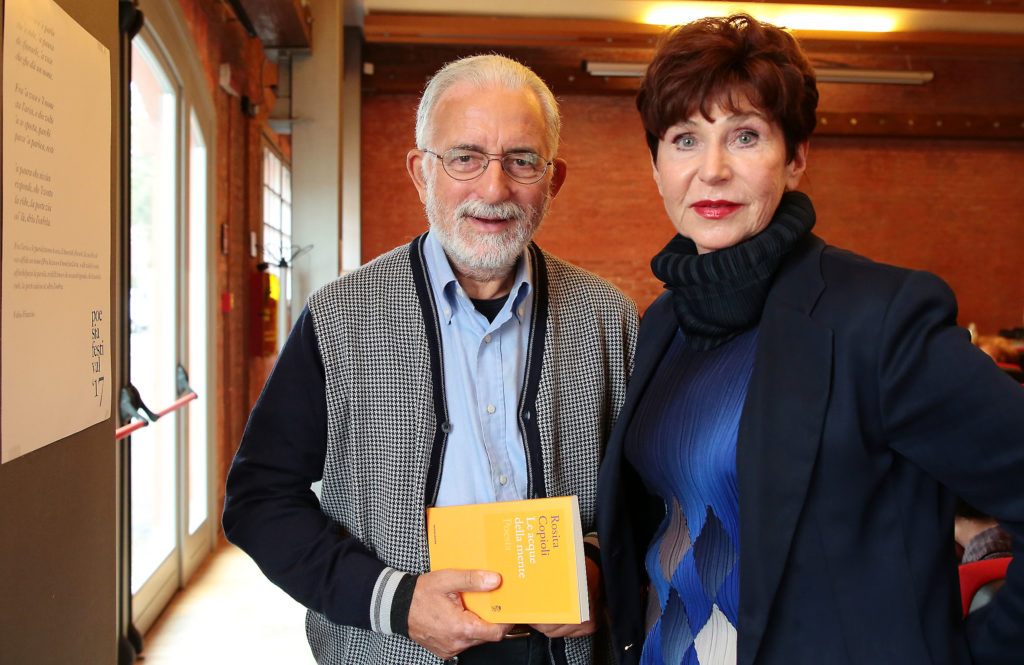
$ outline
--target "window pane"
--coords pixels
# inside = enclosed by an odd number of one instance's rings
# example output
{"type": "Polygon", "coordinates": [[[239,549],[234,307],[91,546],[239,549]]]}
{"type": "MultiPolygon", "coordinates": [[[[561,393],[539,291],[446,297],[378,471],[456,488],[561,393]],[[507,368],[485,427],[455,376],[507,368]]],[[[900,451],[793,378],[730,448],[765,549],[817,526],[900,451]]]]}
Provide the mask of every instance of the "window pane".
{"type": "Polygon", "coordinates": [[[270,148],[265,146],[264,151],[265,182],[263,201],[264,241],[264,261],[271,265],[273,273],[279,278],[281,287],[278,316],[279,328],[279,348],[291,324],[290,302],[291,298],[291,262],[293,254],[292,240],[291,177],[290,168],[270,148]],[[266,176],[272,171],[273,177],[266,176]]]}
{"type": "Polygon", "coordinates": [[[264,254],[264,261],[269,264],[275,266],[279,263],[281,256],[281,235],[278,230],[270,226],[264,226],[263,244],[265,249],[264,254]]]}
{"type": "Polygon", "coordinates": [[[284,202],[281,208],[281,224],[280,226],[282,234],[290,238],[292,234],[291,221],[291,208],[290,203],[284,202]]]}
{"type": "Polygon", "coordinates": [[[276,193],[280,193],[280,162],[276,156],[272,152],[268,151],[269,159],[269,176],[267,183],[270,190],[276,193]]]}

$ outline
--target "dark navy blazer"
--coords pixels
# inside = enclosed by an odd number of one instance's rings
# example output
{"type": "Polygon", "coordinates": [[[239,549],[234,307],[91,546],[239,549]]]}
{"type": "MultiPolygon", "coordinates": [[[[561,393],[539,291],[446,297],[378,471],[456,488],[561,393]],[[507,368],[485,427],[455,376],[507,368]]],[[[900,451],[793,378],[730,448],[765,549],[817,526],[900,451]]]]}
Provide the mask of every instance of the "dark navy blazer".
{"type": "MultiPolygon", "coordinates": [[[[738,619],[738,665],[899,665],[1024,663],[1024,565],[1020,556],[1024,539],[1024,391],[969,341],[967,331],[955,326],[956,304],[952,291],[935,275],[880,264],[824,244],[813,234],[786,257],[767,298],[760,326],[754,369],[741,418],[736,451],[740,514],[740,593],[738,619]],[[955,494],[998,518],[1013,535],[1016,559],[995,601],[962,623],[952,531],[955,494]]],[[[598,526],[614,647],[621,664],[638,662],[644,634],[644,554],[665,507],[661,499],[653,501],[622,452],[624,434],[646,386],[678,328],[668,292],[651,304],[642,321],[633,377],[602,466],[599,483],[598,526]]]]}

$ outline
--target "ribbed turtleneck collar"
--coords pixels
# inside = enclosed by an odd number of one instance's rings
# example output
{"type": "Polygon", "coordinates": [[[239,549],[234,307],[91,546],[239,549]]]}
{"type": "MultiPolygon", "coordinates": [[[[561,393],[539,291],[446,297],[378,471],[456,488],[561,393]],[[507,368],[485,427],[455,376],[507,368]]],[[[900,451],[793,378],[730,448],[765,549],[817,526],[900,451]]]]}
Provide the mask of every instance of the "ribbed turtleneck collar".
{"type": "Polygon", "coordinates": [[[651,260],[652,270],[672,293],[675,313],[689,347],[695,350],[707,350],[717,347],[758,323],[774,276],[783,258],[815,225],[815,213],[809,198],[801,192],[786,192],[768,226],[757,235],[728,248],[700,255],[691,239],[677,235],[651,260]]]}

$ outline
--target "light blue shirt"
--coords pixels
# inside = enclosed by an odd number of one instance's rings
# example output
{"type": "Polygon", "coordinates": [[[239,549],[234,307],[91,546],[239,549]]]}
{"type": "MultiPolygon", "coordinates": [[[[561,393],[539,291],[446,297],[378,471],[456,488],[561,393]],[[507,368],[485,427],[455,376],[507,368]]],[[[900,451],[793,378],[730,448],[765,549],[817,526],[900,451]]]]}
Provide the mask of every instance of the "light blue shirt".
{"type": "Polygon", "coordinates": [[[432,232],[428,234],[423,246],[432,292],[439,311],[445,388],[451,427],[444,456],[436,506],[492,502],[527,498],[527,472],[525,448],[518,421],[518,403],[524,379],[533,297],[529,252],[525,252],[518,262],[511,292],[499,313],[491,322],[475,309],[471,300],[458,283],[441,245],[432,232]]]}

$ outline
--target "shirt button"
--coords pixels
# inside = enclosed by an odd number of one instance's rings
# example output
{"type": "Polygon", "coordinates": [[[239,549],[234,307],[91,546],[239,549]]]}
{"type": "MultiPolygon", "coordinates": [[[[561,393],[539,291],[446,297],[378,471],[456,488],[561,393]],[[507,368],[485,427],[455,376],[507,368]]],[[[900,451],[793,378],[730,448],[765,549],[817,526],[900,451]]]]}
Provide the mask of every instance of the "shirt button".
{"type": "Polygon", "coordinates": [[[487,343],[491,342],[491,338],[492,339],[490,334],[486,334],[483,339],[485,343],[487,343]]]}
{"type": "Polygon", "coordinates": [[[498,479],[500,484],[504,486],[507,482],[507,477],[504,475],[500,475],[498,479]]]}
{"type": "Polygon", "coordinates": [[[524,313],[524,310],[521,306],[518,310],[518,313],[520,317],[522,317],[524,313]]]}
{"type": "Polygon", "coordinates": [[[495,413],[496,409],[494,405],[489,405],[485,408],[489,414],[491,414],[495,413]]]}
{"type": "Polygon", "coordinates": [[[445,315],[449,317],[451,316],[451,309],[446,307],[444,310],[445,315]]]}

